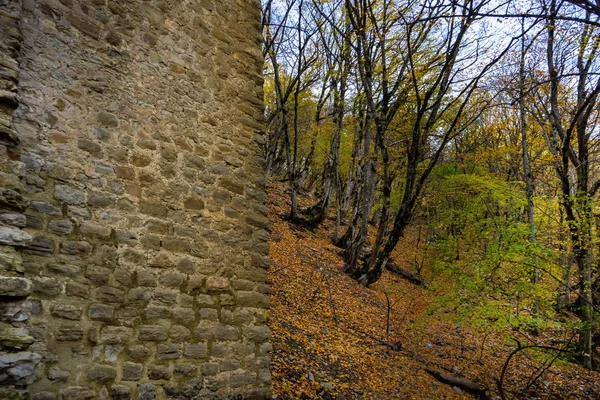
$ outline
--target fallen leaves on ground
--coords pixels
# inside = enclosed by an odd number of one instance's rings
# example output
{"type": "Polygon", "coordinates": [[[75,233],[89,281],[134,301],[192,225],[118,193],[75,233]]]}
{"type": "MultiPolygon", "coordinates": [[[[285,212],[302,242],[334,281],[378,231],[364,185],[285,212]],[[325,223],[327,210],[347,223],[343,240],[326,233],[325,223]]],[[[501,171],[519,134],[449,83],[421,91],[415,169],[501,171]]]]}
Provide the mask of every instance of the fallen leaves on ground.
{"type": "MultiPolygon", "coordinates": [[[[270,321],[273,349],[271,369],[274,396],[278,399],[455,399],[474,397],[459,389],[436,381],[424,368],[441,370],[470,380],[487,389],[491,398],[498,395],[496,383],[506,357],[516,347],[499,332],[489,334],[453,323],[441,312],[428,312],[434,294],[385,271],[380,281],[368,288],[359,285],[342,272],[343,262],[338,249],[330,242],[334,224],[329,220],[314,232],[294,225],[283,219],[288,211],[288,198],[281,187],[271,187],[269,191],[269,209],[272,226],[270,245],[271,266],[269,274],[272,291],[270,321]],[[390,304],[388,326],[388,299],[390,304]]],[[[573,364],[562,362],[554,365],[522,395],[528,398],[551,399],[600,399],[600,375],[573,364]]],[[[531,373],[541,365],[541,360],[526,353],[518,356],[507,374],[506,387],[525,384],[531,373]]],[[[415,235],[409,231],[398,245],[394,260],[409,270],[410,260],[414,259],[415,235]]]]}

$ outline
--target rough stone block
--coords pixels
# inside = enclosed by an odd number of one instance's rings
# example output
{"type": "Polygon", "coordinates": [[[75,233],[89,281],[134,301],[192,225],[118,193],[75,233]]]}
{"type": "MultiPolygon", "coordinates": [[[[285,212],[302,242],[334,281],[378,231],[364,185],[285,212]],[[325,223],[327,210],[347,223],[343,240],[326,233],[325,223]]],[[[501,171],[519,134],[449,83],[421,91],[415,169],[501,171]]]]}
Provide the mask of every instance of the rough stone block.
{"type": "Polygon", "coordinates": [[[17,229],[6,227],[0,226],[0,244],[4,245],[25,247],[30,245],[33,239],[31,235],[26,232],[17,229]]]}
{"type": "Polygon", "coordinates": [[[246,373],[241,373],[243,374],[235,374],[231,375],[230,382],[231,387],[236,388],[255,383],[256,379],[254,375],[246,373]]]}
{"type": "Polygon", "coordinates": [[[92,304],[88,310],[88,317],[92,320],[96,320],[106,322],[111,322],[114,318],[114,307],[104,304],[92,304]]]}
{"type": "Polygon", "coordinates": [[[219,320],[218,319],[218,313],[216,309],[203,308],[199,310],[198,314],[200,319],[215,321],[219,320]]]}
{"type": "Polygon", "coordinates": [[[0,224],[5,225],[9,225],[14,226],[20,228],[26,227],[26,216],[22,214],[6,212],[0,212],[0,224]]]}
{"type": "Polygon", "coordinates": [[[157,353],[156,360],[171,360],[178,359],[181,355],[181,344],[159,344],[157,347],[157,353]]]}
{"type": "Polygon", "coordinates": [[[32,278],[33,288],[33,292],[37,294],[50,297],[54,297],[59,295],[62,290],[62,286],[60,282],[54,279],[50,278],[43,278],[32,278]]]}
{"type": "Polygon", "coordinates": [[[71,281],[66,284],[65,292],[67,296],[71,296],[83,298],[88,298],[90,293],[90,289],[89,285],[81,283],[71,281]]]}
{"type": "Polygon", "coordinates": [[[33,337],[29,335],[28,329],[20,328],[14,328],[10,327],[8,328],[0,329],[0,345],[5,348],[16,349],[20,349],[20,350],[28,348],[34,341],[33,337]]]}
{"type": "Polygon", "coordinates": [[[22,352],[12,353],[4,353],[0,354],[0,385],[27,385],[33,383],[35,379],[35,369],[41,360],[41,355],[27,351],[22,352]]]}
{"type": "Polygon", "coordinates": [[[68,14],[67,19],[71,24],[74,27],[86,35],[94,39],[99,39],[100,35],[100,29],[97,25],[90,21],[88,17],[82,14],[68,14]]]}
{"type": "Polygon", "coordinates": [[[83,257],[87,256],[91,253],[92,247],[89,242],[83,241],[66,241],[62,243],[60,252],[63,254],[76,256],[83,257]]]}
{"type": "Polygon", "coordinates": [[[174,367],[174,375],[177,376],[183,376],[187,377],[194,376],[196,372],[197,368],[196,365],[192,364],[176,364],[174,367]]]}
{"type": "Polygon", "coordinates": [[[33,238],[32,242],[23,250],[24,253],[44,257],[50,257],[54,252],[54,241],[49,238],[38,236],[33,238]]]}
{"type": "Polygon", "coordinates": [[[127,400],[131,398],[131,390],[128,386],[122,385],[113,385],[110,389],[110,395],[112,400],[127,400]]]}
{"type": "Polygon", "coordinates": [[[244,335],[246,339],[254,342],[262,342],[268,340],[270,337],[270,331],[269,327],[265,325],[259,326],[251,326],[244,328],[244,335]]]}
{"type": "Polygon", "coordinates": [[[142,270],[137,272],[137,284],[140,286],[152,287],[156,287],[157,285],[157,279],[156,274],[151,271],[147,270],[142,270]]]}
{"type": "Polygon", "coordinates": [[[189,308],[175,307],[173,310],[173,317],[175,321],[183,325],[191,325],[195,320],[194,310],[189,308]]]}
{"type": "Polygon", "coordinates": [[[32,290],[32,283],[29,279],[21,278],[6,277],[0,276],[0,296],[5,297],[25,297],[31,294],[32,290]]]}
{"type": "Polygon", "coordinates": [[[85,237],[96,239],[105,239],[109,237],[111,233],[111,228],[97,224],[86,222],[81,225],[80,230],[81,234],[85,237]]]}
{"type": "Polygon", "coordinates": [[[109,127],[118,127],[119,125],[119,120],[116,115],[110,113],[105,111],[101,111],[97,113],[97,118],[98,122],[104,126],[109,127]]]}
{"type": "Polygon", "coordinates": [[[109,344],[123,344],[128,341],[133,340],[133,329],[129,327],[117,326],[103,326],[100,331],[100,343],[109,344]]]}
{"type": "Polygon", "coordinates": [[[77,265],[64,263],[48,264],[47,268],[50,272],[66,276],[75,276],[80,275],[81,267],[77,265]]]}
{"type": "Polygon", "coordinates": [[[237,294],[237,301],[240,306],[248,307],[263,308],[268,309],[270,304],[269,296],[259,293],[255,292],[239,291],[237,294]]]}
{"type": "Polygon", "coordinates": [[[29,205],[29,200],[16,191],[9,188],[4,187],[0,187],[0,206],[20,211],[24,211],[29,205]]]}
{"type": "Polygon", "coordinates": [[[160,325],[141,325],[140,327],[139,340],[144,341],[165,341],[168,337],[166,328],[160,325]]]}
{"type": "Polygon", "coordinates": [[[87,201],[88,205],[98,207],[106,207],[111,205],[115,203],[116,199],[116,195],[109,193],[101,192],[87,191],[87,201]]]}
{"type": "Polygon", "coordinates": [[[68,379],[71,374],[69,371],[63,370],[57,367],[53,367],[49,369],[48,374],[47,376],[49,380],[58,380],[63,381],[68,379]]]}
{"type": "Polygon", "coordinates": [[[184,326],[179,325],[176,325],[172,326],[169,332],[169,337],[173,343],[181,343],[186,341],[190,339],[191,337],[191,331],[187,328],[184,326]]]}
{"type": "Polygon", "coordinates": [[[56,317],[65,319],[74,320],[80,320],[82,312],[80,307],[72,305],[66,304],[54,304],[51,311],[52,315],[56,317]]]}
{"type": "Polygon", "coordinates": [[[103,302],[122,303],[124,299],[124,292],[120,289],[108,286],[103,286],[96,289],[96,300],[103,302]]]}
{"type": "Polygon", "coordinates": [[[111,270],[107,268],[96,265],[88,265],[85,272],[84,276],[88,279],[93,283],[97,285],[102,285],[108,283],[111,274],[111,270]]]}
{"type": "Polygon", "coordinates": [[[131,359],[137,361],[141,361],[145,360],[149,357],[151,352],[149,348],[145,346],[141,345],[131,345],[128,349],[128,354],[131,359]]]}
{"type": "Polygon", "coordinates": [[[206,283],[207,290],[212,291],[224,291],[229,290],[230,286],[230,282],[228,281],[230,280],[225,277],[217,276],[211,276],[207,278],[206,283]]]}
{"type": "Polygon", "coordinates": [[[138,386],[138,400],[155,400],[157,397],[156,390],[156,386],[150,383],[143,383],[139,385],[138,386]]]}
{"type": "Polygon", "coordinates": [[[148,376],[150,380],[168,380],[171,378],[172,374],[168,366],[155,365],[155,366],[150,366],[148,372],[148,376]]]}
{"type": "Polygon", "coordinates": [[[231,359],[227,359],[229,360],[224,360],[219,363],[219,369],[221,372],[232,371],[237,369],[241,367],[241,364],[239,360],[231,359]]]}
{"type": "Polygon", "coordinates": [[[58,332],[57,341],[78,341],[83,338],[84,332],[82,328],[78,326],[62,326],[58,328],[58,332]]]}
{"type": "Polygon", "coordinates": [[[201,320],[194,330],[194,337],[201,340],[209,340],[214,339],[217,324],[212,321],[201,320]]]}
{"type": "Polygon", "coordinates": [[[85,194],[82,190],[72,187],[64,185],[56,185],[55,187],[54,198],[60,201],[62,201],[70,205],[80,205],[85,203],[85,194]]]}
{"type": "Polygon", "coordinates": [[[143,372],[143,365],[141,364],[133,363],[129,362],[125,362],[123,366],[123,381],[138,381],[142,378],[143,372]]]}
{"type": "Polygon", "coordinates": [[[206,364],[202,364],[202,375],[207,376],[211,376],[216,375],[219,371],[219,365],[216,363],[204,363],[206,364]]]}
{"type": "Polygon", "coordinates": [[[215,331],[215,337],[217,340],[230,341],[234,341],[239,339],[240,337],[238,329],[234,326],[218,324],[215,331]]]}

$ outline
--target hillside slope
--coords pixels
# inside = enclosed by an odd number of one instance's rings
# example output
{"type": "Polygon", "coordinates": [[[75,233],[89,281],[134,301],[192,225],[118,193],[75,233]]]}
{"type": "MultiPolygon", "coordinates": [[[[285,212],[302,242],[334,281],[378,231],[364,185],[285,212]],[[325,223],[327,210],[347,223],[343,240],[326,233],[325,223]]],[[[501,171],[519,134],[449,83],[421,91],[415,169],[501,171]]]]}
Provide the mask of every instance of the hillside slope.
{"type": "MultiPolygon", "coordinates": [[[[486,396],[499,399],[496,382],[506,358],[516,345],[497,332],[488,334],[452,322],[446,313],[429,310],[436,293],[410,283],[386,271],[381,280],[368,289],[360,286],[342,272],[343,262],[336,247],[331,244],[332,221],[328,221],[317,231],[306,230],[287,222],[284,218],[288,210],[287,197],[282,188],[272,187],[269,191],[269,212],[273,223],[270,242],[271,267],[269,272],[272,290],[270,320],[273,350],[272,375],[274,399],[455,399],[476,397],[456,387],[438,382],[425,369],[442,371],[467,379],[487,389],[486,396]]],[[[543,399],[600,399],[600,375],[573,364],[556,363],[520,397],[543,399]]],[[[542,364],[542,360],[530,357],[516,357],[508,369],[505,387],[509,390],[525,386],[531,374],[542,364]]],[[[410,269],[408,260],[412,260],[415,236],[409,231],[399,244],[394,258],[402,267],[410,269]]]]}

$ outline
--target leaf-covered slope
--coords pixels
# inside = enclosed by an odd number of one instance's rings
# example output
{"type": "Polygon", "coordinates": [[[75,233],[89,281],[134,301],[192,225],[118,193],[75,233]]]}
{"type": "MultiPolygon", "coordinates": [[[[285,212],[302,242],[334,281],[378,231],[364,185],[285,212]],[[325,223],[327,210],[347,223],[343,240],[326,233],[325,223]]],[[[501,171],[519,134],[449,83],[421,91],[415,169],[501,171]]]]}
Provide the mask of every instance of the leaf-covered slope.
{"type": "MultiPolygon", "coordinates": [[[[338,250],[329,240],[333,227],[330,221],[314,232],[290,224],[283,217],[289,208],[286,204],[288,198],[280,188],[270,188],[270,217],[273,222],[270,245],[272,264],[269,274],[272,288],[270,321],[273,347],[272,377],[274,395],[279,399],[357,398],[376,399],[435,399],[474,398],[461,390],[436,381],[425,369],[440,370],[469,380],[488,389],[488,397],[498,396],[496,382],[506,358],[515,347],[501,332],[487,333],[452,322],[450,313],[440,311],[430,311],[430,307],[438,294],[410,283],[386,271],[378,283],[366,289],[342,273],[343,263],[338,250]]],[[[571,364],[562,363],[554,365],[524,394],[528,397],[547,398],[596,399],[600,390],[600,375],[571,364]]],[[[543,358],[528,353],[516,358],[508,370],[506,388],[525,387],[530,374],[541,365],[543,358]]],[[[393,259],[404,268],[410,269],[417,234],[410,230],[397,247],[393,259]]]]}

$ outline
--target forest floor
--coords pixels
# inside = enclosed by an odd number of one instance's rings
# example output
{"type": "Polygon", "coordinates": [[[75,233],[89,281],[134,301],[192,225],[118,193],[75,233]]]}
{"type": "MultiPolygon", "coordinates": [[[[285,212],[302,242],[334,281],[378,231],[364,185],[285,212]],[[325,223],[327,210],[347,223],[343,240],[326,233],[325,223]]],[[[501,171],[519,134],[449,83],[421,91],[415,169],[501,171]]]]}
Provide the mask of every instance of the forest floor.
{"type": "MultiPolygon", "coordinates": [[[[343,261],[337,248],[330,243],[334,222],[330,220],[314,231],[291,224],[285,218],[289,211],[289,198],[282,187],[269,187],[269,211],[272,224],[270,244],[271,267],[269,273],[272,290],[270,320],[273,347],[271,368],[274,399],[446,399],[479,398],[458,388],[437,381],[425,369],[437,370],[470,380],[486,390],[487,398],[500,399],[497,383],[505,360],[516,347],[503,332],[486,332],[455,322],[448,313],[430,308],[437,294],[386,271],[377,283],[368,288],[359,285],[342,272],[343,261]]],[[[558,360],[525,390],[532,375],[552,353],[545,357],[521,351],[507,369],[505,381],[506,398],[531,399],[600,399],[600,373],[587,371],[578,365],[558,360]]],[[[416,235],[410,228],[392,256],[402,268],[410,270],[414,254],[416,235]]],[[[523,344],[547,344],[553,338],[542,333],[533,338],[523,334],[523,344]]],[[[309,206],[315,200],[301,197],[301,206],[309,206]]]]}

